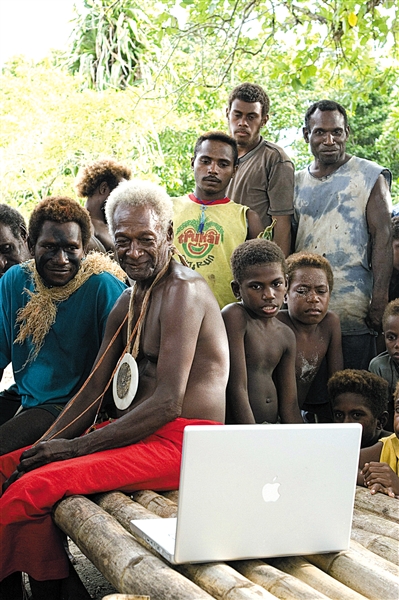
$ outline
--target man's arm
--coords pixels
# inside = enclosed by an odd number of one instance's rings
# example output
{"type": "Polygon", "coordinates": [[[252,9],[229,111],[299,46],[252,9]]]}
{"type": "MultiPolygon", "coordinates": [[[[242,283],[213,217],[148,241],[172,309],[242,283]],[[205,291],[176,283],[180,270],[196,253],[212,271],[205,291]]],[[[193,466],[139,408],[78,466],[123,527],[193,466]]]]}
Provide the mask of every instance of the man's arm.
{"type": "Polygon", "coordinates": [[[331,334],[330,341],[326,355],[327,361],[328,377],[330,378],[336,371],[340,371],[344,368],[343,364],[342,341],[340,322],[339,318],[334,312],[328,312],[325,318],[328,322],[328,326],[330,329],[331,334]]]}
{"type": "Polygon", "coordinates": [[[378,492],[384,493],[393,498],[399,498],[399,477],[388,464],[379,462],[371,462],[365,464],[361,472],[364,479],[364,483],[369,489],[372,495],[378,492]]]}
{"type": "Polygon", "coordinates": [[[388,185],[383,175],[380,175],[372,190],[367,204],[366,215],[367,221],[372,243],[371,265],[373,276],[373,286],[372,297],[368,313],[367,322],[370,327],[376,331],[380,331],[381,327],[382,315],[388,302],[388,295],[389,283],[392,271],[392,240],[390,212],[390,194],[388,185]]]}
{"type": "Polygon", "coordinates": [[[273,215],[272,219],[273,218],[277,220],[277,222],[273,230],[273,241],[281,248],[286,258],[291,252],[291,215],[273,215]]]}
{"type": "Polygon", "coordinates": [[[241,307],[237,305],[229,305],[222,310],[222,315],[225,325],[229,342],[230,364],[230,371],[226,395],[228,404],[232,411],[235,421],[240,424],[255,424],[255,420],[249,399],[248,390],[248,378],[246,364],[244,339],[246,328],[246,320],[241,307]]]}
{"type": "Polygon", "coordinates": [[[247,239],[253,239],[257,237],[264,229],[262,222],[257,212],[249,208],[246,214],[248,225],[248,232],[247,239]]]}
{"type": "Polygon", "coordinates": [[[303,423],[298,403],[297,394],[297,390],[295,372],[296,348],[296,340],[295,335],[289,327],[285,326],[287,330],[285,333],[287,342],[285,350],[281,359],[275,370],[273,378],[276,386],[278,398],[278,411],[282,424],[303,423]]]}

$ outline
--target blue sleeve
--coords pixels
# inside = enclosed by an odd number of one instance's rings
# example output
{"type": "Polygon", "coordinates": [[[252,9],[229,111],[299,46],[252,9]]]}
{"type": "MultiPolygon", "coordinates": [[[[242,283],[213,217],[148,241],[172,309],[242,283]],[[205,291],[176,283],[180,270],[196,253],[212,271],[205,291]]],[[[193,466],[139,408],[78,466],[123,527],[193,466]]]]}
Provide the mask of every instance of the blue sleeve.
{"type": "Polygon", "coordinates": [[[97,315],[101,338],[104,336],[107,319],[115,303],[127,286],[111,274],[107,273],[103,273],[95,277],[101,278],[98,288],[97,307],[97,315]]]}

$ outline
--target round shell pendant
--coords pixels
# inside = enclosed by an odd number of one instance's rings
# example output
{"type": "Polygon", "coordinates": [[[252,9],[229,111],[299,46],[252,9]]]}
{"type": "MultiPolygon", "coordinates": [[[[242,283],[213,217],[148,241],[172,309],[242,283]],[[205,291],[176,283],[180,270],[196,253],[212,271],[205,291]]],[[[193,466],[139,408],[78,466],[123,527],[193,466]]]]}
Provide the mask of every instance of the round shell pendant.
{"type": "Polygon", "coordinates": [[[124,410],[130,406],[136,394],[138,386],[139,378],[137,363],[131,354],[126,353],[121,360],[113,379],[113,396],[116,407],[120,410],[124,410]]]}

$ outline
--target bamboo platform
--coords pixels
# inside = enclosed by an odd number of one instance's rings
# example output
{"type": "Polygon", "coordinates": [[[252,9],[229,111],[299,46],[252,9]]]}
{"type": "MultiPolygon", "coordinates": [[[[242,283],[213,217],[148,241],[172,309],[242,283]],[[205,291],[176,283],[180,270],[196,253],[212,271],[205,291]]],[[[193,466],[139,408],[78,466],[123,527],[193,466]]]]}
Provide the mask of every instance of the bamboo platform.
{"type": "Polygon", "coordinates": [[[358,487],[356,493],[351,544],[348,551],[302,557],[293,557],[190,565],[170,566],[142,541],[138,541],[130,531],[130,520],[134,518],[164,518],[176,515],[178,493],[174,492],[160,494],[150,491],[138,492],[131,498],[119,492],[110,492],[92,497],[74,496],[64,499],[54,509],[54,521],[77,545],[119,592],[124,594],[147,595],[153,600],[198,600],[202,599],[237,600],[281,599],[286,600],[399,600],[399,502],[381,494],[371,496],[368,490],[358,487]]]}

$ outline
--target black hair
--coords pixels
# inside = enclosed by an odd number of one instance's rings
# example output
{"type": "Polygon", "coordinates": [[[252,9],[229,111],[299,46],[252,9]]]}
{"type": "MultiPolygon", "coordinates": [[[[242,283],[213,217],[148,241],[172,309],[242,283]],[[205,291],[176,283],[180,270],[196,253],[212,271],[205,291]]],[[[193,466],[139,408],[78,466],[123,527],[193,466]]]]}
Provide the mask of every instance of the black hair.
{"type": "Polygon", "coordinates": [[[251,266],[275,263],[280,264],[284,275],[286,274],[286,264],[284,254],[278,245],[266,239],[252,239],[241,244],[233,251],[230,262],[233,274],[234,280],[241,283],[245,277],[247,268],[251,266]]]}
{"type": "Polygon", "coordinates": [[[238,163],[238,151],[237,144],[234,138],[228,135],[223,132],[217,131],[212,131],[204,134],[199,137],[196,142],[194,149],[194,160],[197,155],[203,142],[208,140],[211,141],[218,141],[229,145],[232,149],[233,159],[233,163],[235,167],[238,163]]]}
{"type": "Polygon", "coordinates": [[[260,85],[246,82],[235,87],[231,92],[228,99],[228,107],[230,111],[233,101],[236,99],[250,103],[260,102],[262,111],[261,109],[262,118],[269,114],[270,106],[270,98],[260,85]]]}
{"type": "Polygon", "coordinates": [[[309,107],[306,112],[304,122],[305,127],[310,133],[310,119],[313,114],[317,109],[323,112],[326,111],[338,111],[343,115],[345,127],[348,127],[348,121],[347,114],[345,108],[341,105],[334,101],[328,100],[323,100],[316,102],[309,107]]]}
{"type": "Polygon", "coordinates": [[[14,237],[18,239],[22,238],[26,238],[27,234],[27,229],[25,221],[23,216],[15,209],[5,204],[0,204],[0,223],[9,227],[14,237]]]}

